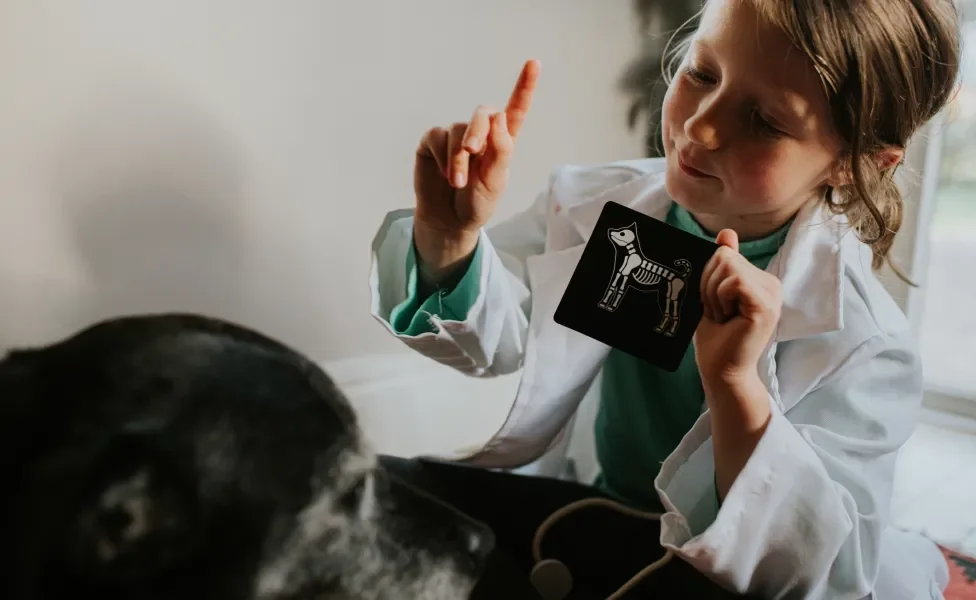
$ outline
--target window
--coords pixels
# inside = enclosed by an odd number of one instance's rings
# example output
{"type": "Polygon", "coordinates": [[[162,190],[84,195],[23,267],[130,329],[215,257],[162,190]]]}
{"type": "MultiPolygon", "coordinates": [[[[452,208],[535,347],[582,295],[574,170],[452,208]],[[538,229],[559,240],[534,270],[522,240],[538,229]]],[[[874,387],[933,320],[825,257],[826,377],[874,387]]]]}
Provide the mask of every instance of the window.
{"type": "Polygon", "coordinates": [[[976,0],[961,1],[965,23],[963,27],[963,59],[960,88],[954,99],[931,129],[927,143],[931,145],[924,163],[924,179],[929,183],[922,188],[915,266],[915,279],[922,286],[910,295],[909,312],[915,324],[921,346],[929,404],[954,410],[976,415],[976,21],[976,0]]]}

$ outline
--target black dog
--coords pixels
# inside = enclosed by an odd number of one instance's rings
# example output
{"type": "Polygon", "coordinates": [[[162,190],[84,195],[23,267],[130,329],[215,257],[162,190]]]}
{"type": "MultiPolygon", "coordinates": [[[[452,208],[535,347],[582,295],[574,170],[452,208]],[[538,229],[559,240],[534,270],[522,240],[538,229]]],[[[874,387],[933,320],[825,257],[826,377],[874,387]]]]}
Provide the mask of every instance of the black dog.
{"type": "Polygon", "coordinates": [[[325,373],[298,353],[260,334],[226,322],[192,315],[152,315],[120,318],[99,323],[59,343],[42,348],[11,352],[0,364],[0,459],[8,490],[0,495],[3,553],[0,571],[0,597],[9,600],[48,600],[58,598],[221,600],[466,599],[494,543],[489,529],[384,473],[362,436],[350,404],[325,373]]]}

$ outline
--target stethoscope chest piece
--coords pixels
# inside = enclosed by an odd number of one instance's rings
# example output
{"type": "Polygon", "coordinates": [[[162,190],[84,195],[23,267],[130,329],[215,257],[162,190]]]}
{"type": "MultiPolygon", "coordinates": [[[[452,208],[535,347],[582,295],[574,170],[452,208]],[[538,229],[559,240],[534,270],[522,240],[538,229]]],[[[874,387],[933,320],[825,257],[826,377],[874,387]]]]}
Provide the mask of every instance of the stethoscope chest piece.
{"type": "Polygon", "coordinates": [[[568,568],[558,560],[552,559],[545,559],[535,565],[530,574],[530,581],[543,600],[562,600],[567,597],[572,588],[573,578],[568,568]]]}

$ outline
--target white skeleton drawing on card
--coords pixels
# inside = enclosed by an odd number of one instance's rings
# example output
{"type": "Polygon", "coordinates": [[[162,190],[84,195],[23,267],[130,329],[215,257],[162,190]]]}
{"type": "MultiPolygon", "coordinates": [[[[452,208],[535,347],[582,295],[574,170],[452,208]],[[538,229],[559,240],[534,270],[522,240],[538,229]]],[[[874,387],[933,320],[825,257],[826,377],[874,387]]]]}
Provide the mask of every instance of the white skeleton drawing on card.
{"type": "Polygon", "coordinates": [[[627,290],[634,287],[641,291],[657,291],[659,298],[663,298],[662,319],[654,330],[670,337],[675,335],[679,325],[682,300],[686,289],[686,279],[691,271],[691,262],[683,258],[675,261],[673,268],[646,258],[641,251],[635,223],[629,226],[615,229],[608,229],[608,236],[614,245],[614,268],[611,280],[603,297],[598,306],[612,312],[618,308],[627,290]]]}

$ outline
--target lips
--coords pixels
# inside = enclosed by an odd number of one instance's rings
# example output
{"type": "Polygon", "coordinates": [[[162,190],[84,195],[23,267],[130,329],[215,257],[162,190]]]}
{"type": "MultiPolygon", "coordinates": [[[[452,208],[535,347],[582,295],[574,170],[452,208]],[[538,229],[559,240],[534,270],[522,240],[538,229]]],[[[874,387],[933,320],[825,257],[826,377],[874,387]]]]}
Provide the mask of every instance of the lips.
{"type": "Polygon", "coordinates": [[[695,163],[688,159],[688,157],[682,153],[678,153],[677,159],[679,164],[679,166],[684,173],[692,177],[704,179],[709,178],[714,178],[716,177],[695,166],[695,163]]]}

